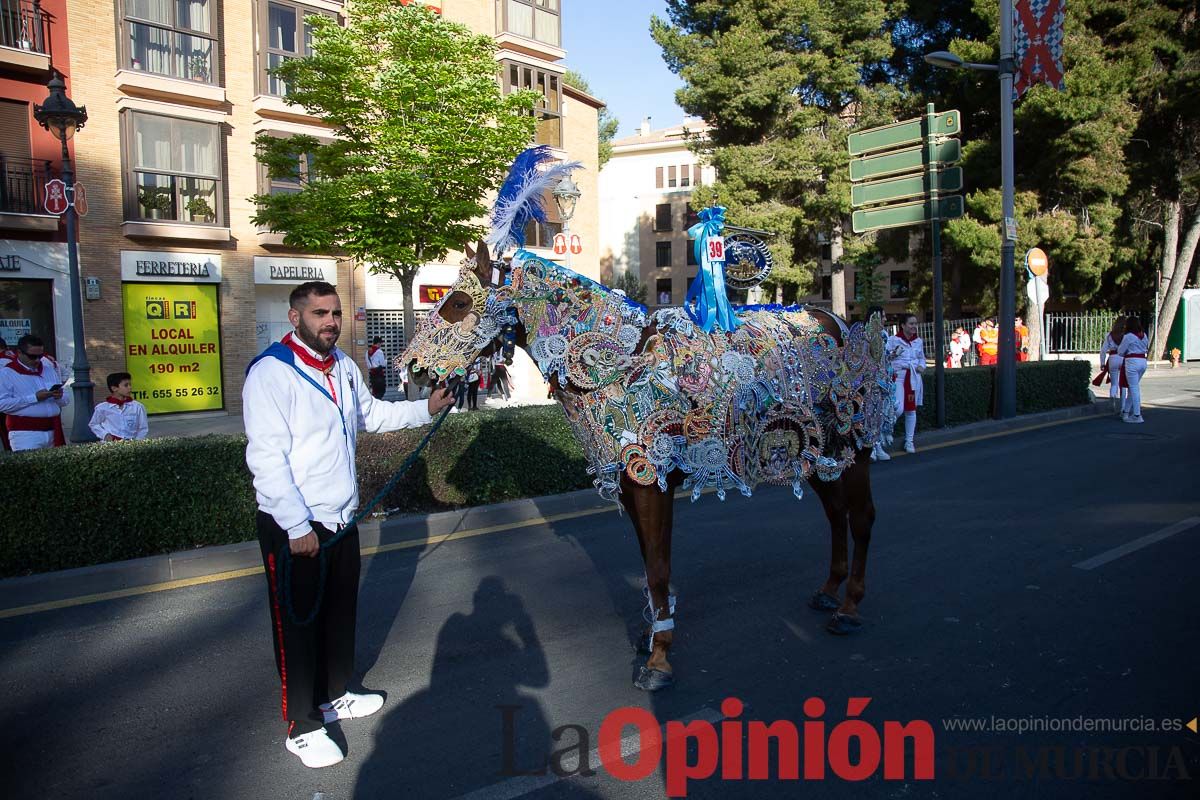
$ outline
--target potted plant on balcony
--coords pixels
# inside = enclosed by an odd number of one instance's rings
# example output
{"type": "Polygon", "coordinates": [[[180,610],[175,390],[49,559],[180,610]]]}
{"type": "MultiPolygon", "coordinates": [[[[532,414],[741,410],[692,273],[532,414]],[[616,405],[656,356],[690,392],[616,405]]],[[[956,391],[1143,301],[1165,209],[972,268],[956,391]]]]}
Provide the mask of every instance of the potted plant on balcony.
{"type": "Polygon", "coordinates": [[[138,201],[144,211],[144,215],[149,218],[159,218],[155,215],[166,215],[171,212],[173,204],[173,192],[167,187],[139,187],[138,192],[138,201]]]}
{"type": "Polygon", "coordinates": [[[215,211],[209,203],[202,197],[195,196],[187,201],[185,207],[192,221],[205,222],[211,222],[215,220],[215,211]]]}
{"type": "Polygon", "coordinates": [[[207,55],[199,51],[195,51],[189,58],[189,78],[194,81],[201,82],[209,82],[210,77],[209,62],[207,55]]]}

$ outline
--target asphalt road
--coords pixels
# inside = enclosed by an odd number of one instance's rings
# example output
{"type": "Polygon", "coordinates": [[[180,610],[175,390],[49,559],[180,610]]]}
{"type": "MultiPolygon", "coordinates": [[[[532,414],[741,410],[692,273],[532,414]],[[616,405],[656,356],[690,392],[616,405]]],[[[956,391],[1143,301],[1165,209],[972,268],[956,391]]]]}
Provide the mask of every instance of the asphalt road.
{"type": "Polygon", "coordinates": [[[333,769],[308,771],[284,750],[263,579],[257,576],[0,620],[0,683],[5,693],[0,742],[8,798],[498,798],[651,798],[665,795],[663,769],[638,782],[619,782],[589,757],[595,776],[511,775],[536,771],[555,750],[573,750],[560,764],[574,769],[578,752],[596,749],[603,717],[623,705],[645,708],[659,720],[717,719],[721,701],[734,696],[746,704],[741,720],[803,722],[807,698],[823,699],[826,737],[845,719],[848,697],[872,698],[860,717],[881,732],[885,721],[928,721],[935,737],[935,780],[885,780],[881,768],[860,784],[834,776],[800,781],[693,780],[688,797],[1159,798],[1200,796],[1200,733],[1128,729],[1200,715],[1195,577],[1200,569],[1200,378],[1150,381],[1146,394],[1166,403],[1146,410],[1141,427],[1101,417],[929,451],[878,466],[873,473],[877,508],[861,634],[839,639],[823,632],[825,617],[803,604],[828,571],[828,532],[815,495],[797,503],[785,489],[720,503],[712,495],[677,507],[673,583],[679,595],[674,689],[650,696],[630,686],[640,605],[640,561],[628,520],[610,512],[378,555],[364,565],[358,656],[364,684],[389,696],[379,716],[330,727],[349,755],[333,769]],[[992,719],[1123,726],[1125,731],[949,731],[947,719],[992,719]]]}

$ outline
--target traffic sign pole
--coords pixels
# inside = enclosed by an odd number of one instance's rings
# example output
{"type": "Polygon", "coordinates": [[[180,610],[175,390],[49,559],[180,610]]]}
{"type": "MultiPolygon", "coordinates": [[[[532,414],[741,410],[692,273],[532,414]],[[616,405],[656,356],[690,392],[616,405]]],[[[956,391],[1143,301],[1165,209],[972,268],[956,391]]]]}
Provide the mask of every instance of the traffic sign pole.
{"type": "MultiPolygon", "coordinates": [[[[946,423],[945,394],[945,371],[944,362],[945,342],[943,311],[943,292],[942,259],[940,235],[941,218],[935,216],[931,221],[933,264],[933,297],[935,366],[935,398],[936,426],[943,429],[946,423]]],[[[936,155],[936,144],[935,133],[937,116],[934,111],[934,105],[930,103],[926,106],[925,122],[927,155],[930,160],[929,169],[932,170],[934,166],[933,160],[936,155]]],[[[939,184],[936,173],[930,172],[933,177],[929,182],[929,189],[931,204],[935,209],[939,207],[939,184]]]]}

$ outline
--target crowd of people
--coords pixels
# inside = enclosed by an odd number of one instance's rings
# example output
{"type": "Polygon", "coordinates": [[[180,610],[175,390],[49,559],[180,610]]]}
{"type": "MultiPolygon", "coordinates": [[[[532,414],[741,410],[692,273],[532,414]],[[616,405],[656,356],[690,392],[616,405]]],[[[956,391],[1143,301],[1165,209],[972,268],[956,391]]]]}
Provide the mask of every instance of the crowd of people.
{"type": "MultiPolygon", "coordinates": [[[[988,318],[978,322],[969,334],[964,326],[957,327],[951,335],[944,355],[946,368],[956,368],[980,365],[995,365],[998,359],[1000,331],[995,318],[988,318]]],[[[1015,320],[1014,332],[1017,360],[1023,362],[1029,360],[1030,332],[1019,315],[1015,320]]]]}

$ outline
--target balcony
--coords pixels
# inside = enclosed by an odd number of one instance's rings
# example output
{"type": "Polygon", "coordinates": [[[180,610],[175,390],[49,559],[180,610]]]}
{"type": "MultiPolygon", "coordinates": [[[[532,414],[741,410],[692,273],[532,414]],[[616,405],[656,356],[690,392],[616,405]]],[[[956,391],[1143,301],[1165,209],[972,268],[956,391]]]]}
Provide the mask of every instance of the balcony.
{"type": "Polygon", "coordinates": [[[41,77],[50,71],[50,19],[48,14],[42,10],[40,0],[0,0],[0,67],[23,72],[41,77]]]}
{"type": "Polygon", "coordinates": [[[53,233],[58,230],[59,216],[47,214],[43,206],[45,183],[58,175],[51,169],[51,162],[9,157],[0,152],[0,230],[19,231],[30,233],[53,233]]]}

